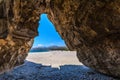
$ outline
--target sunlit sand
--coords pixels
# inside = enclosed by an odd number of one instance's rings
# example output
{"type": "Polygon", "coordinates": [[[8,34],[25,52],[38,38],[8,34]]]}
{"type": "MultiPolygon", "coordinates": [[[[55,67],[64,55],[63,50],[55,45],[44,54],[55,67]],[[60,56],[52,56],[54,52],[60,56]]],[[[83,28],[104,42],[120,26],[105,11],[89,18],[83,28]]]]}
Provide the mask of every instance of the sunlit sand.
{"type": "Polygon", "coordinates": [[[51,51],[49,52],[39,52],[29,53],[29,54],[26,60],[33,62],[42,64],[43,65],[49,65],[53,67],[58,67],[62,65],[82,65],[82,62],[81,64],[77,58],[76,53],[76,51],[51,51]]]}

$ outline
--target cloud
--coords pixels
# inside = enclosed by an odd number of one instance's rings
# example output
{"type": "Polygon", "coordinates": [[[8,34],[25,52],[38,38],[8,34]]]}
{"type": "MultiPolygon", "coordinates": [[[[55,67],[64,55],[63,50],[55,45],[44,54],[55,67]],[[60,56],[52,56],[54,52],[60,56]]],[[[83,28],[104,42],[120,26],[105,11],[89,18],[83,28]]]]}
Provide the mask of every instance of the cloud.
{"type": "Polygon", "coordinates": [[[56,43],[51,43],[47,45],[49,46],[66,46],[64,42],[54,42],[56,43]]]}
{"type": "Polygon", "coordinates": [[[38,47],[43,47],[45,45],[41,44],[38,44],[38,47]]]}

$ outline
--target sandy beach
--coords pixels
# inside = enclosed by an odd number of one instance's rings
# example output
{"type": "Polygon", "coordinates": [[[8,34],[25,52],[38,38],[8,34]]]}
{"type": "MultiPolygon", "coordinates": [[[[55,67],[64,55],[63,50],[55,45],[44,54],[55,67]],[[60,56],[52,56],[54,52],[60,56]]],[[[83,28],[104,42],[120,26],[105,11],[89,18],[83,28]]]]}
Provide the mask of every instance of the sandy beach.
{"type": "Polygon", "coordinates": [[[70,51],[72,52],[68,51],[51,51],[49,52],[41,52],[39,55],[39,52],[34,53],[30,53],[26,60],[37,63],[41,63],[40,64],[48,66],[49,64],[49,66],[58,68],[63,65],[81,65],[83,64],[79,62],[76,56],[76,51],[70,51]]]}
{"type": "Polygon", "coordinates": [[[20,66],[15,68],[11,71],[5,73],[1,75],[0,76],[0,80],[119,80],[112,77],[101,74],[85,66],[81,63],[78,60],[76,56],[76,52],[74,51],[51,51],[49,52],[45,52],[29,53],[29,54],[24,64],[20,66]]]}

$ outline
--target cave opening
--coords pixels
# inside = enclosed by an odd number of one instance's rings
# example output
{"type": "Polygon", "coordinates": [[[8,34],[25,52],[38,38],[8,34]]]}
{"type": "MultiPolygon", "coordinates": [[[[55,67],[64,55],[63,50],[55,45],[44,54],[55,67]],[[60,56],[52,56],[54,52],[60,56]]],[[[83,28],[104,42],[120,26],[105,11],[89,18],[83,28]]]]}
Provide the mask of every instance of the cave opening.
{"type": "Polygon", "coordinates": [[[56,30],[55,26],[52,23],[49,19],[48,20],[47,14],[42,14],[40,17],[38,30],[39,34],[34,40],[33,46],[32,47],[30,51],[30,53],[26,60],[29,61],[37,63],[44,65],[50,65],[52,67],[57,67],[57,68],[61,66],[62,65],[81,65],[81,64],[78,60],[76,56],[76,51],[69,51],[69,50],[66,45],[64,41],[56,30]]]}
{"type": "Polygon", "coordinates": [[[63,39],[61,38],[59,34],[56,30],[54,26],[50,20],[48,19],[47,14],[41,14],[40,18],[39,23],[38,31],[39,33],[37,37],[35,37],[33,45],[30,51],[31,52],[45,52],[51,50],[49,51],[54,50],[68,50],[63,39]]]}

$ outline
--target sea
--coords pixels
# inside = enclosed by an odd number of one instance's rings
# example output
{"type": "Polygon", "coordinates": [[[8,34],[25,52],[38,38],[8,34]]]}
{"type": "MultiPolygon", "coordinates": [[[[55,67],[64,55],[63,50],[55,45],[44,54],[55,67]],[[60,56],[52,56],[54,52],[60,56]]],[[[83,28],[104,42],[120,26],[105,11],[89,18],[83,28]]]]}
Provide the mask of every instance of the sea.
{"type": "Polygon", "coordinates": [[[48,52],[50,50],[30,50],[30,53],[39,52],[48,52]]]}

